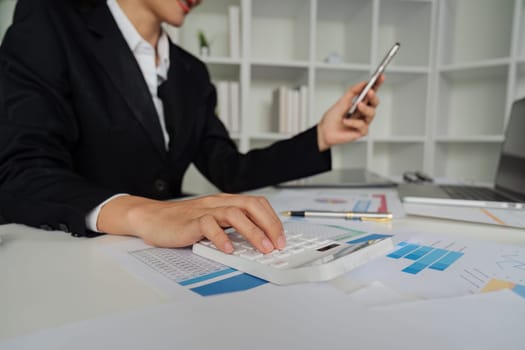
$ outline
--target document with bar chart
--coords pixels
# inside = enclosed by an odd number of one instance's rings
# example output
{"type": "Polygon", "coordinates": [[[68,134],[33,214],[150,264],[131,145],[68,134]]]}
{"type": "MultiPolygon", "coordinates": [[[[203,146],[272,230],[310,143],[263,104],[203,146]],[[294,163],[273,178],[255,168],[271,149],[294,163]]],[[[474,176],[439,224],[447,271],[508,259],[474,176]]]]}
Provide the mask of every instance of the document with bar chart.
{"type": "Polygon", "coordinates": [[[104,252],[120,263],[124,268],[148,284],[179,298],[191,298],[195,295],[208,296],[249,290],[268,283],[268,282],[199,256],[192,253],[191,248],[170,249],[166,248],[158,248],[147,245],[142,240],[132,238],[121,242],[103,247],[104,252]]]}
{"type": "Polygon", "coordinates": [[[482,241],[455,240],[448,238],[436,237],[432,239],[415,237],[409,238],[398,243],[393,251],[381,258],[374,261],[351,273],[349,277],[364,280],[377,280],[401,292],[423,298],[433,298],[466,295],[508,289],[525,299],[525,248],[482,241]]]}
{"type": "Polygon", "coordinates": [[[374,193],[370,191],[341,189],[336,190],[328,189],[303,189],[301,190],[282,190],[277,193],[266,195],[267,198],[276,212],[295,210],[313,210],[336,211],[373,212],[391,212],[397,219],[405,215],[403,207],[398,198],[397,193],[385,191],[374,193]]]}
{"type": "MultiPolygon", "coordinates": [[[[247,291],[270,283],[264,280],[192,253],[191,248],[170,249],[153,247],[146,244],[140,239],[131,238],[120,242],[106,245],[102,248],[104,252],[116,260],[126,269],[148,284],[179,298],[193,298],[197,296],[205,297],[236,292],[247,291]]],[[[295,232],[300,232],[307,236],[333,240],[340,242],[358,243],[390,237],[389,235],[350,228],[343,225],[325,225],[297,222],[284,222],[285,229],[295,232]]]]}

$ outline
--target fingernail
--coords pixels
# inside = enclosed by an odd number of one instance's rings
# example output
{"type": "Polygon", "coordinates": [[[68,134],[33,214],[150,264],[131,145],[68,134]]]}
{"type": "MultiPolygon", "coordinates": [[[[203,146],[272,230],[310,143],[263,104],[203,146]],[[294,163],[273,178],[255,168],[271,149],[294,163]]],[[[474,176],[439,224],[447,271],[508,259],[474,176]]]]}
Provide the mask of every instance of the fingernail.
{"type": "Polygon", "coordinates": [[[279,237],[277,241],[278,249],[282,249],[285,248],[286,243],[286,239],[284,235],[283,235],[279,236],[279,237]]]}
{"type": "Polygon", "coordinates": [[[274,248],[273,244],[267,239],[269,238],[264,238],[262,242],[263,248],[264,246],[265,251],[272,251],[274,248]]]}
{"type": "Polygon", "coordinates": [[[223,248],[224,246],[224,251],[227,253],[231,253],[235,250],[234,249],[230,241],[228,241],[224,244],[223,248]]]}

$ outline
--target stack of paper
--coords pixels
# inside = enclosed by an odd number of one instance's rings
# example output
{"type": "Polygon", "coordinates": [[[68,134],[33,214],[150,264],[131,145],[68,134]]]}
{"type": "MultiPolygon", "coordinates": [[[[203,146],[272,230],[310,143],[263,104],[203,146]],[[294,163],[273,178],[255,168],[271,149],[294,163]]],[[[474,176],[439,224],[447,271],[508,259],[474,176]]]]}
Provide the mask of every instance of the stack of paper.
{"type": "Polygon", "coordinates": [[[431,217],[435,217],[454,220],[473,222],[502,226],[525,228],[525,210],[513,209],[485,208],[470,207],[454,206],[436,205],[416,203],[403,203],[407,214],[431,217]]]}

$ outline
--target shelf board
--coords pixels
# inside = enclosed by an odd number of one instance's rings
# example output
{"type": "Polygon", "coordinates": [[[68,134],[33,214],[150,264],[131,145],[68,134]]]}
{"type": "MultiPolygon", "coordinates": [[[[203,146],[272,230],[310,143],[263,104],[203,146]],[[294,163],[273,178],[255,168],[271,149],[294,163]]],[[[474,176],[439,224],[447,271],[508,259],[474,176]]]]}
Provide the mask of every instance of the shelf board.
{"type": "Polygon", "coordinates": [[[367,64],[342,63],[336,64],[332,63],[319,62],[315,63],[315,69],[334,71],[358,71],[369,72],[371,68],[371,66],[367,64]]]}
{"type": "Polygon", "coordinates": [[[425,74],[429,74],[430,70],[430,68],[426,66],[417,66],[397,65],[393,65],[388,67],[385,73],[386,76],[390,73],[388,72],[395,73],[408,73],[425,74]]]}
{"type": "Polygon", "coordinates": [[[249,63],[253,66],[267,67],[288,68],[308,68],[309,64],[308,61],[300,61],[278,60],[274,60],[256,59],[252,59],[249,63]]]}
{"type": "Polygon", "coordinates": [[[466,71],[482,69],[495,67],[508,66],[511,62],[511,58],[507,57],[500,58],[494,59],[484,60],[473,62],[451,64],[441,65],[437,68],[441,72],[447,72],[466,71]]]}
{"type": "Polygon", "coordinates": [[[476,135],[474,136],[436,136],[435,141],[439,143],[500,143],[504,141],[504,135],[476,135]]]}
{"type": "Polygon", "coordinates": [[[210,56],[208,57],[200,57],[201,60],[207,64],[211,64],[230,65],[240,65],[242,61],[238,58],[222,57],[214,56],[210,56]]]}
{"type": "Polygon", "coordinates": [[[425,136],[372,136],[371,139],[373,142],[380,143],[424,143],[425,141],[425,136]]]}
{"type": "MultiPolygon", "coordinates": [[[[338,64],[333,64],[321,62],[315,63],[315,68],[320,70],[341,71],[352,71],[371,72],[371,66],[367,64],[344,63],[338,64]]],[[[425,66],[419,66],[393,65],[387,68],[386,75],[390,72],[395,73],[414,73],[427,74],[430,72],[430,68],[425,66]]]]}
{"type": "Polygon", "coordinates": [[[506,60],[502,60],[487,62],[480,62],[471,66],[463,65],[448,66],[440,70],[441,76],[452,81],[471,81],[488,80],[501,81],[507,79],[508,73],[510,66],[510,60],[504,59],[506,60]]]}

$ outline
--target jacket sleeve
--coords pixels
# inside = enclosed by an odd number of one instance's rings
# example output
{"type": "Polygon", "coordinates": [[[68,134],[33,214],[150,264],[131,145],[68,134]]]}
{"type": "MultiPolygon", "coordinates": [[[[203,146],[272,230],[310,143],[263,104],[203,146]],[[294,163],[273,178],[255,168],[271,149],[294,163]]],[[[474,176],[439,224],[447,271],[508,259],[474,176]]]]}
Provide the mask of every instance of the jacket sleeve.
{"type": "Polygon", "coordinates": [[[318,146],[316,125],[288,139],[276,142],[265,148],[253,149],[245,154],[239,153],[237,147],[229,137],[225,128],[215,113],[216,99],[216,90],[209,81],[209,77],[205,71],[203,81],[208,81],[208,88],[200,88],[208,93],[204,95],[207,117],[205,135],[198,151],[195,162],[197,167],[212,183],[225,192],[239,192],[267,186],[320,173],[331,169],[331,150],[320,152],[318,146]]]}
{"type": "Polygon", "coordinates": [[[78,124],[72,109],[71,96],[67,80],[67,66],[57,38],[53,32],[53,26],[43,11],[35,11],[16,22],[7,32],[0,50],[0,213],[7,221],[44,228],[66,231],[80,236],[91,234],[85,228],[85,217],[88,211],[115,193],[91,183],[75,172],[74,151],[79,139],[78,124]]]}

